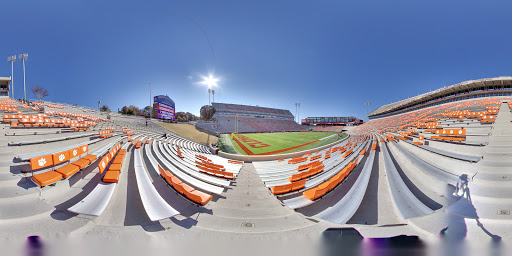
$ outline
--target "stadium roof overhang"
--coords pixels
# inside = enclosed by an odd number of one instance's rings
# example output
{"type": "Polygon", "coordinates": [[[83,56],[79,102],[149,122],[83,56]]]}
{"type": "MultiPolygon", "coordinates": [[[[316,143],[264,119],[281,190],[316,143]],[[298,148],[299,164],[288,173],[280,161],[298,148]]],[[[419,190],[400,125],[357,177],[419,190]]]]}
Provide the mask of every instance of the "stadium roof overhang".
{"type": "Polygon", "coordinates": [[[0,77],[0,85],[6,85],[8,86],[10,84],[11,78],[9,77],[0,77]]]}
{"type": "Polygon", "coordinates": [[[488,86],[499,86],[512,85],[512,77],[508,76],[500,77],[466,81],[447,87],[441,88],[433,92],[426,93],[404,104],[391,103],[393,104],[397,104],[397,106],[390,107],[389,109],[381,110],[383,108],[390,105],[382,106],[368,114],[369,117],[392,112],[397,110],[402,109],[435,99],[437,98],[446,96],[452,94],[483,87],[488,86]]]}

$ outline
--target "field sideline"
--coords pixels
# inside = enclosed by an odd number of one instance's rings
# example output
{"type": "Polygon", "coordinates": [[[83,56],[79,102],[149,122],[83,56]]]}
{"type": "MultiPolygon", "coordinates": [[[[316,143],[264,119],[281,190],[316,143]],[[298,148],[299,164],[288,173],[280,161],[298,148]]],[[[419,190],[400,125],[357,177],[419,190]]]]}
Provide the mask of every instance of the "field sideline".
{"type": "Polygon", "coordinates": [[[325,132],[290,132],[288,133],[261,133],[239,134],[229,134],[223,135],[219,141],[219,146],[222,151],[229,153],[252,155],[265,155],[289,153],[296,152],[318,147],[329,144],[346,137],[346,134],[341,134],[325,132]]]}

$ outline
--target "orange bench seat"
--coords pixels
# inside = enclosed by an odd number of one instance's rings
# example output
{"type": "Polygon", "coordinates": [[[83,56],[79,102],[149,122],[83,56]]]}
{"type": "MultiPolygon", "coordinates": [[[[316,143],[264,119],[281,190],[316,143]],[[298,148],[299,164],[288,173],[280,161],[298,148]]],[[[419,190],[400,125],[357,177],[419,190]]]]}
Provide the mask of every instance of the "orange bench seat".
{"type": "Polygon", "coordinates": [[[310,189],[304,192],[303,193],[303,197],[304,196],[310,200],[313,201],[318,198],[321,197],[327,193],[332,190],[344,180],[348,175],[356,166],[356,161],[350,163],[342,170],[337,174],[334,176],[329,180],[321,184],[317,187],[310,189]]]}
{"type": "Polygon", "coordinates": [[[191,200],[201,205],[204,205],[209,202],[212,198],[212,196],[208,194],[200,192],[200,191],[195,190],[192,192],[185,195],[191,200]]]}
{"type": "Polygon", "coordinates": [[[113,171],[117,171],[121,172],[122,165],[120,164],[112,163],[109,168],[109,170],[113,171]]]}
{"type": "Polygon", "coordinates": [[[456,137],[440,136],[431,136],[431,139],[443,140],[456,141],[465,141],[465,138],[463,137],[456,137]]]}
{"type": "Polygon", "coordinates": [[[212,198],[212,196],[203,192],[196,190],[187,184],[182,182],[176,177],[172,175],[169,171],[165,170],[158,164],[159,171],[161,176],[165,179],[167,183],[171,186],[178,192],[183,195],[190,200],[198,204],[203,205],[209,202],[212,198]]]}
{"type": "Polygon", "coordinates": [[[35,175],[32,177],[33,181],[42,187],[56,182],[62,179],[62,175],[59,173],[55,171],[49,171],[47,172],[35,175]]]}
{"type": "Polygon", "coordinates": [[[72,163],[72,164],[77,166],[81,169],[85,168],[86,166],[90,164],[91,161],[87,160],[89,159],[82,158],[78,160],[72,163]]]}
{"type": "Polygon", "coordinates": [[[175,184],[174,187],[176,190],[177,191],[182,194],[185,194],[185,192],[190,192],[194,191],[194,188],[193,188],[187,184],[185,183],[181,183],[179,184],[175,184]]]}
{"type": "Polygon", "coordinates": [[[271,188],[271,191],[274,195],[286,193],[299,190],[303,188],[304,188],[306,180],[304,179],[299,181],[298,181],[290,183],[290,184],[275,186],[271,188]]]}
{"type": "Polygon", "coordinates": [[[68,164],[55,170],[57,172],[61,174],[63,178],[67,178],[78,172],[80,169],[79,167],[73,164],[68,164]]]}
{"type": "Polygon", "coordinates": [[[86,159],[90,161],[91,162],[97,159],[97,156],[95,155],[90,154],[88,155],[87,155],[83,157],[82,158],[82,159],[86,159]]]}
{"type": "Polygon", "coordinates": [[[120,172],[118,171],[113,171],[109,169],[106,173],[104,177],[103,176],[103,181],[106,182],[113,183],[117,183],[119,180],[120,172]]]}
{"type": "Polygon", "coordinates": [[[113,164],[122,164],[124,160],[124,155],[120,155],[118,154],[114,159],[113,164]]]}

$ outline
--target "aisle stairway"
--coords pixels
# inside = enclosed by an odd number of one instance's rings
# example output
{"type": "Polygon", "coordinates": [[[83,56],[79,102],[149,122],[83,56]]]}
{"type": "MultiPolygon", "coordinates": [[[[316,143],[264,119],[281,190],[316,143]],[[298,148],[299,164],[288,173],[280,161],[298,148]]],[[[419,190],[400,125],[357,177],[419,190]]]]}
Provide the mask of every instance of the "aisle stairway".
{"type": "Polygon", "coordinates": [[[262,233],[282,232],[296,230],[298,234],[306,235],[316,231],[318,235],[327,227],[328,223],[308,218],[291,210],[280,203],[269,191],[264,185],[257,173],[252,163],[245,163],[238,176],[234,185],[230,187],[227,192],[223,193],[224,197],[219,199],[208,207],[212,209],[212,215],[204,214],[198,216],[198,223],[197,227],[227,232],[262,233]]]}
{"type": "Polygon", "coordinates": [[[477,214],[479,218],[488,219],[512,219],[510,212],[512,208],[512,113],[509,108],[508,104],[502,103],[489,137],[489,143],[485,148],[483,158],[477,165],[478,172],[472,178],[469,185],[471,198],[477,214]]]}

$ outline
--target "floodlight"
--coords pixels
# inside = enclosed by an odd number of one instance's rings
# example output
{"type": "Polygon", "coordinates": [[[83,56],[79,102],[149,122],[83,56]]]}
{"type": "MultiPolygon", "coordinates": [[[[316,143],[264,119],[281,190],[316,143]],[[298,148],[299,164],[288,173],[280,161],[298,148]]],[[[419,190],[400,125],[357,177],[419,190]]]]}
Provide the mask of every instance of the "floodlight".
{"type": "Polygon", "coordinates": [[[214,76],[210,74],[208,77],[202,76],[203,80],[201,83],[202,84],[209,86],[207,87],[210,88],[216,86],[217,86],[217,82],[220,80],[218,78],[212,77],[214,76]]]}

